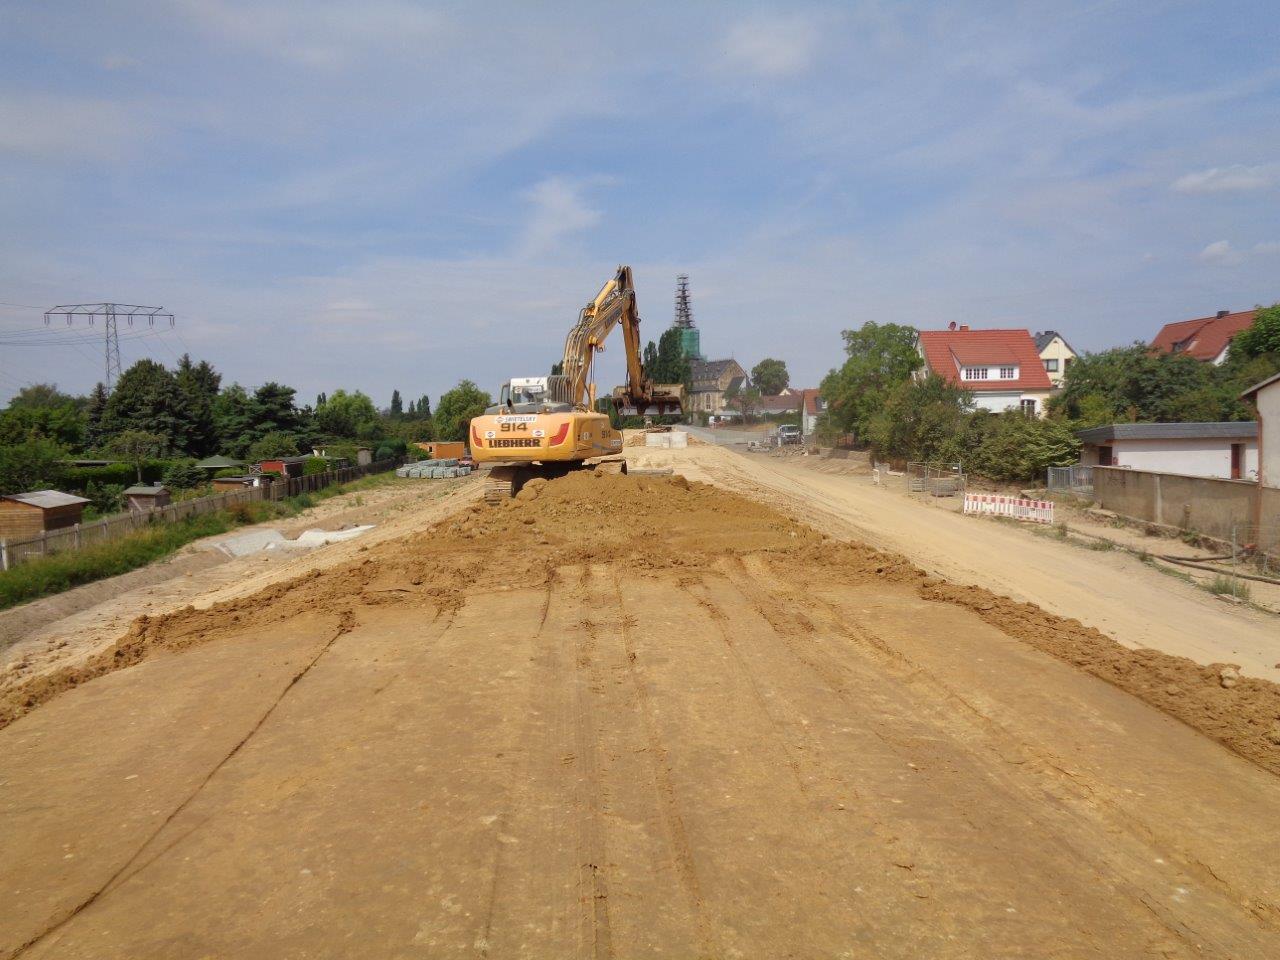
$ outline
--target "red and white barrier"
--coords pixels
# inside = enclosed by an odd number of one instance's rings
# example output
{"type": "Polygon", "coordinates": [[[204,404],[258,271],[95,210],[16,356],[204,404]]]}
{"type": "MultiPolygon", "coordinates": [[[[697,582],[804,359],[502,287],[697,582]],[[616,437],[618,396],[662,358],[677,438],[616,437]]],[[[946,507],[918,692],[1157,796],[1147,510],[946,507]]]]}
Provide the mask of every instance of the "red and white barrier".
{"type": "Polygon", "coordinates": [[[1020,520],[1048,524],[1054,524],[1054,502],[996,495],[965,493],[963,511],[967,514],[988,514],[1011,517],[1020,520]]]}

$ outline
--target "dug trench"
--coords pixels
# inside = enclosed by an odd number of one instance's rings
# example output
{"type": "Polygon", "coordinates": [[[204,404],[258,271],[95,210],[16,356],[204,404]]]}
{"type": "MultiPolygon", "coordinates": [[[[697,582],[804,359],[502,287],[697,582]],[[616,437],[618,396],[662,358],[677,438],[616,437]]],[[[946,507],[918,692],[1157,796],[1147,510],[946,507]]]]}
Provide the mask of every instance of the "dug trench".
{"type": "Polygon", "coordinates": [[[1280,687],[1153,651],[1128,651],[1096,631],[982,590],[933,579],[899,557],[828,538],[774,509],[681,477],[599,476],[586,472],[529,487],[503,507],[473,506],[415,535],[368,548],[356,563],[315,573],[236,601],[139,620],[108,652],[5,691],[0,702],[0,888],[0,957],[31,956],[958,956],[1268,956],[1280,953],[1280,779],[1280,687]]]}

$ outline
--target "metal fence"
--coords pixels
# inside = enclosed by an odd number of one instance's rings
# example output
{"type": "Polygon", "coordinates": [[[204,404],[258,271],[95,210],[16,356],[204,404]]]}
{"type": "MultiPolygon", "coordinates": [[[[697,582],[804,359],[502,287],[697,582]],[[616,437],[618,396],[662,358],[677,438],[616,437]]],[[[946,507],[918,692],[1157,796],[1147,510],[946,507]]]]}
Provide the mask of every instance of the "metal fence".
{"type": "Polygon", "coordinates": [[[960,463],[953,463],[940,466],[934,466],[920,462],[907,462],[905,473],[905,483],[908,494],[925,494],[936,497],[952,497],[962,495],[965,491],[968,482],[960,463]]]}
{"type": "Polygon", "coordinates": [[[31,538],[0,540],[0,570],[7,570],[22,563],[57,553],[76,550],[120,539],[155,524],[170,523],[243,504],[266,500],[278,501],[288,497],[316,491],[336,483],[345,483],[363,476],[393,469],[402,461],[397,458],[359,466],[266,483],[262,485],[184,500],[148,510],[136,510],[65,528],[45,531],[31,538]]]}
{"type": "Polygon", "coordinates": [[[1062,467],[1047,467],[1046,488],[1051,491],[1062,491],[1084,496],[1091,496],[1093,489],[1093,465],[1074,464],[1062,467]]]}

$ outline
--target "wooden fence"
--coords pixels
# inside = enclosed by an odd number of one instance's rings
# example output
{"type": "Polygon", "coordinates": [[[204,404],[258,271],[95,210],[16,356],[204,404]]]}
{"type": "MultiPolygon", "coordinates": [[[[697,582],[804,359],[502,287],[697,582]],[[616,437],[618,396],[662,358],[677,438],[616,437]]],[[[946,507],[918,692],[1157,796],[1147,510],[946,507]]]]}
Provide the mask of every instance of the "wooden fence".
{"type": "Polygon", "coordinates": [[[120,539],[156,523],[169,523],[229,508],[235,505],[263,501],[278,501],[288,497],[317,491],[333,484],[346,483],[364,476],[393,469],[402,462],[402,457],[364,465],[272,482],[264,482],[260,485],[176,502],[149,510],[134,510],[66,528],[47,531],[30,538],[0,540],[0,570],[7,570],[19,564],[55,553],[78,549],[120,539]]]}

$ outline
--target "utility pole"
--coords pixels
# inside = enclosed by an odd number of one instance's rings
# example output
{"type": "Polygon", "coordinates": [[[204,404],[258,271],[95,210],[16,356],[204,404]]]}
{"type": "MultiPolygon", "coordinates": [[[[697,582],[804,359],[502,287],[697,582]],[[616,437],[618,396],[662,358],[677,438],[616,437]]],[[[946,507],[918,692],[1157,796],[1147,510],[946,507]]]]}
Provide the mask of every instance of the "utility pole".
{"type": "Polygon", "coordinates": [[[45,325],[49,325],[52,317],[64,317],[68,326],[73,324],[75,317],[87,317],[90,325],[94,326],[95,318],[104,318],[105,364],[106,386],[109,392],[122,374],[119,344],[118,319],[123,316],[131,327],[135,318],[145,318],[150,326],[154,327],[157,319],[167,320],[171,329],[175,324],[174,314],[165,311],[163,307],[154,307],[105,302],[101,303],[61,305],[44,312],[45,325]]]}

